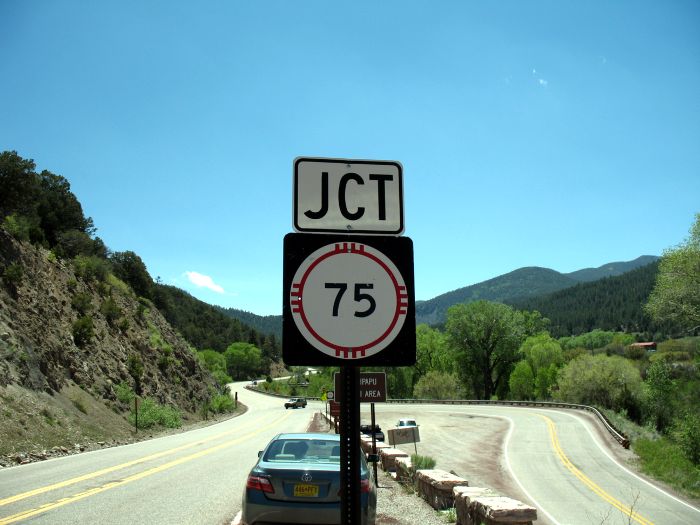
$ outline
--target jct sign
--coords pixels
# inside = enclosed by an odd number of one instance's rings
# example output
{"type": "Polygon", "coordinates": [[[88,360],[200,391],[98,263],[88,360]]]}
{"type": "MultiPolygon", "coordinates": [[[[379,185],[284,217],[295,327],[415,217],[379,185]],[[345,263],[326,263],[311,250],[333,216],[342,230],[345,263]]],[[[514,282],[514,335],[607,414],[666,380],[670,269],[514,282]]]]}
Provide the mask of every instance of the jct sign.
{"type": "Polygon", "coordinates": [[[323,232],[330,233],[398,235],[404,231],[402,165],[393,161],[368,161],[340,159],[302,158],[294,160],[294,199],[293,224],[297,232],[323,232]]]}
{"type": "Polygon", "coordinates": [[[415,316],[412,242],[409,238],[388,236],[355,236],[288,234],[284,240],[283,360],[287,365],[334,366],[348,364],[360,366],[407,366],[415,363],[415,316]]]}

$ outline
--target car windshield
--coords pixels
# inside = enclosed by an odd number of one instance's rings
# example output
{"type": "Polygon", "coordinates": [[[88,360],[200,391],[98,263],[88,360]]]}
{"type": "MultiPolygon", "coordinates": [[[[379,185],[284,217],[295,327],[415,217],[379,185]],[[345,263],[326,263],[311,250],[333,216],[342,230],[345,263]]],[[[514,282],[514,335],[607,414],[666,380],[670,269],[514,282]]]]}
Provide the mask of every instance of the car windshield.
{"type": "Polygon", "coordinates": [[[338,440],[310,439],[279,439],[270,444],[263,458],[266,462],[291,462],[318,463],[340,463],[340,444],[338,440]]]}

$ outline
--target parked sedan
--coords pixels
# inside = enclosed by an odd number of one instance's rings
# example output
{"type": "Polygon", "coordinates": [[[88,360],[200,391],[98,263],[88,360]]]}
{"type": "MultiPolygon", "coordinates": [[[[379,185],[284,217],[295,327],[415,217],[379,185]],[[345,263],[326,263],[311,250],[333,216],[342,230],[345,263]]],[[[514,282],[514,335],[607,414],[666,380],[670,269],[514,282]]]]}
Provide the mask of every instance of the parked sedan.
{"type": "MultiPolygon", "coordinates": [[[[264,450],[260,452],[258,461],[249,474],[242,504],[242,525],[271,524],[340,524],[341,517],[340,474],[340,436],[334,434],[312,433],[280,434],[273,438],[264,450]]],[[[361,513],[363,525],[374,525],[376,517],[376,487],[370,475],[365,457],[362,453],[361,464],[361,513]]]]}

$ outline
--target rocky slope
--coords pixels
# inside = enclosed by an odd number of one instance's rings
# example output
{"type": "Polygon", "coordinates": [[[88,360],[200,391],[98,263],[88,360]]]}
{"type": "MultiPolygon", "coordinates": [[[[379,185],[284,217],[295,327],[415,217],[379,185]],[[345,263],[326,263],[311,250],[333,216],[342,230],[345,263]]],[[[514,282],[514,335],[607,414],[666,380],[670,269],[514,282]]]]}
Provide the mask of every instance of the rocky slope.
{"type": "Polygon", "coordinates": [[[37,446],[61,446],[80,438],[81,432],[93,439],[108,438],[129,428],[125,418],[128,407],[117,399],[117,385],[136,387],[129,361],[142,363],[141,394],[162,404],[177,407],[186,421],[198,419],[197,411],[216,388],[216,384],[186,343],[151,304],[135,296],[129,287],[111,275],[102,281],[82,278],[76,274],[72,262],[56,258],[49,250],[16,240],[0,228],[0,344],[0,438],[5,452],[33,443],[37,446]],[[84,342],[74,337],[74,324],[80,317],[91,317],[94,335],[84,342]],[[42,426],[66,430],[51,437],[34,435],[38,423],[33,423],[39,413],[42,426]],[[8,268],[20,269],[21,277],[9,279],[8,268]],[[76,308],[76,297],[83,299],[76,308]]]}

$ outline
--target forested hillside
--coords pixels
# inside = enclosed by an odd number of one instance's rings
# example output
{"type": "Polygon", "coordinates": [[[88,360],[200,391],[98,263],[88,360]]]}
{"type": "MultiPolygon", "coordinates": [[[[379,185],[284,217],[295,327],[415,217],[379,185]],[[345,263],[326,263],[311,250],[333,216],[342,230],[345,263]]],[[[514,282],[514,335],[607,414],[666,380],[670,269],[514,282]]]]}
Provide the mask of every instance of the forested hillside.
{"type": "Polygon", "coordinates": [[[426,301],[417,301],[416,306],[416,322],[430,324],[445,322],[447,309],[452,305],[480,300],[503,302],[513,298],[535,296],[569,287],[578,284],[576,280],[549,269],[537,267],[525,267],[477,284],[461,288],[441,295],[426,301]]]}
{"type": "Polygon", "coordinates": [[[282,315],[274,315],[262,316],[246,311],[233,308],[216,307],[223,313],[229,317],[236,319],[249,326],[266,335],[274,335],[278,341],[282,339],[282,315]]]}
{"type": "Polygon", "coordinates": [[[646,266],[660,258],[656,256],[644,255],[630,261],[614,262],[605,264],[596,268],[587,268],[563,274],[580,282],[590,282],[609,277],[618,276],[643,266],[646,266]]]}
{"type": "Polygon", "coordinates": [[[556,337],[581,334],[596,329],[627,332],[639,332],[647,334],[646,339],[658,339],[665,336],[671,336],[678,333],[677,328],[669,323],[660,324],[652,320],[643,310],[643,306],[646,302],[653,288],[658,270],[658,261],[615,277],[604,278],[593,282],[579,284],[572,287],[542,296],[504,301],[520,309],[536,310],[551,321],[549,329],[552,335],[556,337]]]}

